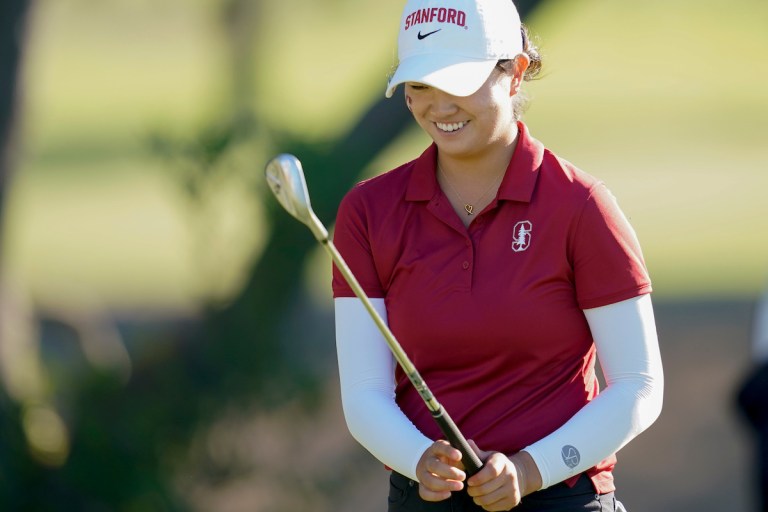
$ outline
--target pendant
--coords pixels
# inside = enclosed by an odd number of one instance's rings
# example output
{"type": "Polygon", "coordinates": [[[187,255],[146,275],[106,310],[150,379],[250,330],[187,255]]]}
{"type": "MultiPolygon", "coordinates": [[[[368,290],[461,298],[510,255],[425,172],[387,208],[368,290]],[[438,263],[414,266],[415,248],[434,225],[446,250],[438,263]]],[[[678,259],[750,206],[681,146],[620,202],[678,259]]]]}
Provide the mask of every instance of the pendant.
{"type": "Polygon", "coordinates": [[[465,204],[464,207],[464,208],[467,213],[467,215],[472,215],[473,213],[473,205],[469,204],[465,204]]]}

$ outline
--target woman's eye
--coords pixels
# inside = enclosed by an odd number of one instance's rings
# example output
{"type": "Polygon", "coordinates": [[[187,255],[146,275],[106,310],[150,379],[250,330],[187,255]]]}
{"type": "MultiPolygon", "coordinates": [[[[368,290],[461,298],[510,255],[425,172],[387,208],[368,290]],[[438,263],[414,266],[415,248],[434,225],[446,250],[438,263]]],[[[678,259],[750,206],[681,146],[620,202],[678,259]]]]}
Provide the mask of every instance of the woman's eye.
{"type": "Polygon", "coordinates": [[[428,89],[428,86],[422,84],[418,84],[417,83],[413,84],[408,84],[408,87],[412,89],[413,90],[419,91],[428,89]]]}

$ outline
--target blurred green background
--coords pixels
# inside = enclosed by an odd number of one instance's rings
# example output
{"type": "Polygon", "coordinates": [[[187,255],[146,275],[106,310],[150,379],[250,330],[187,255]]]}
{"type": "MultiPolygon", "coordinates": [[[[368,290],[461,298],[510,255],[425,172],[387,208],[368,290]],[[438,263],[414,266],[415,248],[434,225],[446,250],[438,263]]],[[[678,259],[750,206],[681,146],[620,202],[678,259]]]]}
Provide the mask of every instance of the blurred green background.
{"type": "MultiPolygon", "coordinates": [[[[429,143],[416,127],[365,129],[366,114],[403,108],[399,96],[379,107],[388,73],[396,59],[396,30],[403,2],[190,0],[39,0],[30,4],[22,68],[13,165],[2,222],[3,323],[0,458],[0,500],[11,510],[305,510],[381,510],[386,485],[379,466],[346,435],[336,395],[329,263],[305,230],[276,208],[262,181],[263,166],[276,152],[293,151],[302,160],[319,217],[331,226],[339,195],[355,180],[384,171],[417,155],[429,143]]],[[[526,18],[544,53],[544,77],[526,87],[532,101],[525,118],[534,136],[560,155],[607,182],[638,233],[654,283],[669,389],[666,411],[625,460],[626,489],[636,508],[722,510],[721,503],[701,489],[709,476],[740,497],[726,501],[728,511],[749,509],[749,443],[730,414],[729,396],[748,363],[750,307],[768,279],[767,217],[768,161],[768,4],[761,0],[620,2],[605,0],[543,0],[526,18]],[[644,452],[695,462],[704,447],[720,455],[720,470],[690,478],[642,463],[644,452]],[[704,393],[708,400],[692,411],[677,411],[704,393]],[[659,496],[650,498],[641,485],[654,486],[659,496]]]]}

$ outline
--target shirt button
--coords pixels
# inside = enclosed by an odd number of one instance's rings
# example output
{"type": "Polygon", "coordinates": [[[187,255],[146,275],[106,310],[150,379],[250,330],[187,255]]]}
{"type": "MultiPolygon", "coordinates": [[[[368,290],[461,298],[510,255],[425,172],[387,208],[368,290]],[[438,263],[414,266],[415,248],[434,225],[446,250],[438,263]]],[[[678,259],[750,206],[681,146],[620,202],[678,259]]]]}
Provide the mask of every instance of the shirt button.
{"type": "Polygon", "coordinates": [[[462,265],[462,267],[464,270],[468,269],[470,265],[468,261],[464,261],[462,265]]]}

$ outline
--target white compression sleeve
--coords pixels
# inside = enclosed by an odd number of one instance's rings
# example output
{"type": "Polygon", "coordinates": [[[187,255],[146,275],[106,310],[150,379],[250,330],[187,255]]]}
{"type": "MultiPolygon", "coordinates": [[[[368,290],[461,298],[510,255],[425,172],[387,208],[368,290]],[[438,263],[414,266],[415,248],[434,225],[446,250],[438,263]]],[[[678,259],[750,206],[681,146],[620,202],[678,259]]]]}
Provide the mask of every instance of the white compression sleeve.
{"type": "MultiPolygon", "coordinates": [[[[421,433],[404,414],[395,401],[395,383],[394,379],[395,361],[384,338],[369,315],[359,298],[336,298],[334,302],[335,312],[337,352],[343,410],[349,431],[355,439],[382,463],[409,478],[416,480],[416,466],[423,453],[433,442],[421,433]]],[[[384,299],[370,299],[374,307],[386,323],[387,317],[384,299]]]]}
{"type": "Polygon", "coordinates": [[[663,395],[663,373],[651,300],[649,294],[617,303],[584,311],[595,342],[598,359],[606,380],[606,388],[559,429],[537,442],[525,448],[535,461],[541,473],[544,489],[586,470],[624,446],[656,420],[661,411],[663,395]]]}

